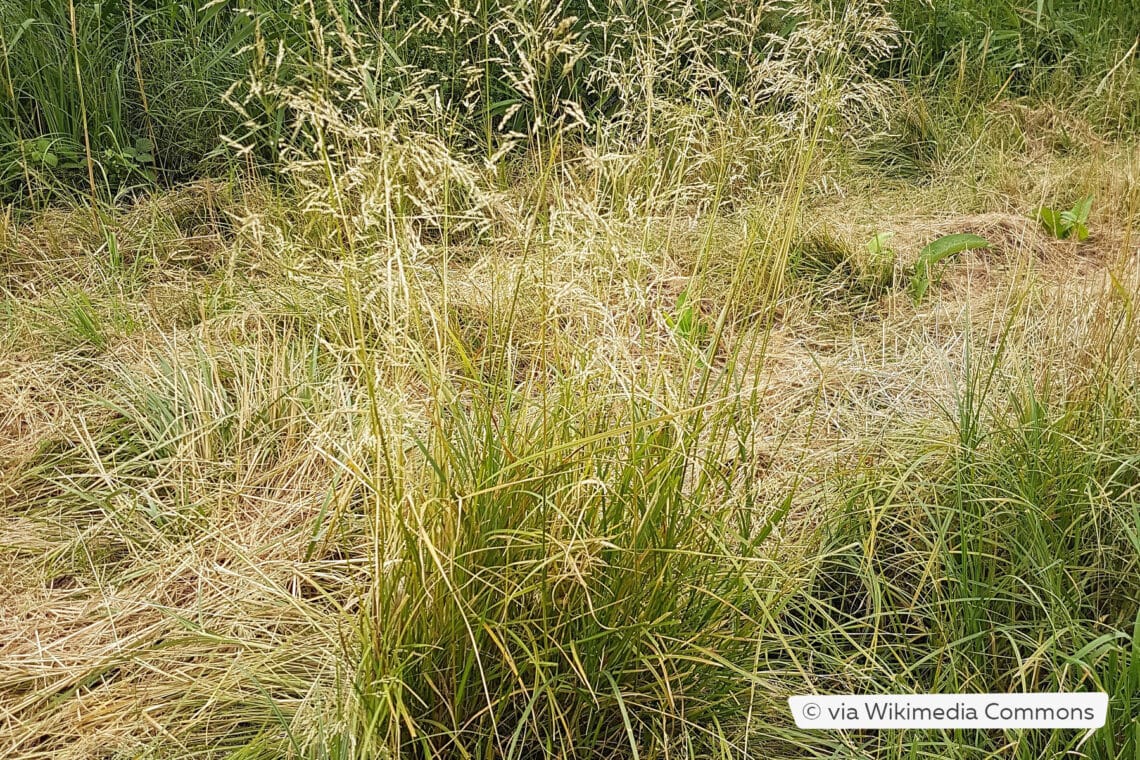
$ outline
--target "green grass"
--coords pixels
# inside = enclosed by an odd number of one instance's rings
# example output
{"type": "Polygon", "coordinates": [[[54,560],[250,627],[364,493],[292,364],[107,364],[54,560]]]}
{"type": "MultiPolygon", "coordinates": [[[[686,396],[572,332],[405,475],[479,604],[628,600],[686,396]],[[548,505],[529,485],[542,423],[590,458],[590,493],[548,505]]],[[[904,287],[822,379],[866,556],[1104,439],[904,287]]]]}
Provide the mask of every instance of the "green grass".
{"type": "Polygon", "coordinates": [[[937,4],[911,0],[871,3],[861,10],[805,0],[770,3],[755,12],[734,2],[637,4],[601,7],[572,0],[539,11],[504,2],[477,5],[460,0],[361,5],[326,2],[99,2],[3,0],[0,17],[0,192],[5,200],[38,206],[83,194],[107,201],[204,174],[277,170],[301,132],[294,131],[308,97],[295,98],[292,88],[353,105],[348,114],[369,124],[389,123],[427,88],[433,105],[415,102],[416,118],[436,121],[466,154],[498,160],[564,138],[605,148],[617,134],[636,134],[663,153],[654,163],[681,172],[685,163],[669,157],[672,111],[683,103],[723,110],[735,104],[788,119],[805,106],[804,87],[822,92],[831,61],[810,59],[822,39],[803,32],[824,20],[850,38],[840,76],[866,75],[860,98],[845,99],[845,120],[862,123],[882,106],[872,82],[885,86],[901,72],[916,86],[955,87],[956,108],[1006,96],[1039,96],[1064,103],[1111,128],[1136,127],[1138,89],[1128,4],[1051,0],[1036,6],[966,0],[937,4]],[[331,67],[369,71],[363,87],[329,73],[331,67]]]}
{"type": "MultiPolygon", "coordinates": [[[[1058,757],[1079,747],[1091,757],[1128,757],[1140,746],[1136,718],[1136,636],[1140,629],[1140,590],[1135,586],[1139,511],[1136,495],[1140,463],[1135,456],[1137,411],[1134,385],[1108,373],[1070,395],[1050,384],[1037,388],[1017,384],[1002,401],[987,398],[995,383],[988,361],[964,376],[952,422],[956,438],[940,442],[916,440],[908,446],[909,457],[881,470],[860,470],[849,477],[844,508],[825,522],[824,538],[807,591],[793,601],[785,623],[792,651],[811,653],[805,690],[850,693],[1103,690],[1111,696],[1108,725],[1088,737],[1066,732],[964,732],[868,738],[867,745],[880,757],[1058,757]]],[[[844,756],[842,746],[805,738],[803,745],[844,756]]]]}

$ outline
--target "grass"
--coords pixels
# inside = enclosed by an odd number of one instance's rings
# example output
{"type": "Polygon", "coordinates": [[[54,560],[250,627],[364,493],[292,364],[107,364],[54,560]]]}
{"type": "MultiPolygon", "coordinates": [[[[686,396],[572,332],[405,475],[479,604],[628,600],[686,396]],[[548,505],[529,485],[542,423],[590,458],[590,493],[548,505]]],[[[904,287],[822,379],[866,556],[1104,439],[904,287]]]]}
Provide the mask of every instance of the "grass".
{"type": "Polygon", "coordinates": [[[253,7],[75,6],[76,31],[59,38],[61,16],[0,0],[0,11],[34,17],[20,39],[4,24],[5,70],[31,127],[11,140],[71,139],[76,165],[20,181],[0,224],[0,756],[15,758],[915,758],[1133,758],[1140,747],[1140,494],[1137,287],[1140,152],[1128,130],[1139,79],[1121,50],[1092,35],[1060,62],[1034,57],[1028,80],[983,87],[993,70],[952,57],[901,3],[626,7],[486,5],[487,14],[443,14],[445,3],[356,9],[318,3],[253,7]],[[1107,691],[1109,723],[1096,733],[1021,731],[810,732],[795,728],[789,694],[1045,691],[1107,691]],[[120,128],[127,144],[153,129],[157,182],[112,181],[93,155],[120,128]],[[991,243],[950,257],[916,304],[907,277],[932,241],[964,233],[991,243]],[[1086,241],[1056,239],[1033,213],[1096,196],[1086,241]],[[78,90],[33,79],[27,39],[55,51],[37,66],[84,82],[52,128],[43,119],[78,90]],[[225,109],[223,122],[164,139],[164,115],[225,109]],[[211,176],[186,177],[215,139],[230,151],[211,176]],[[95,77],[103,55],[127,63],[122,80],[95,77]],[[1078,70],[1095,72],[1061,90],[1030,86],[1078,70]]]}

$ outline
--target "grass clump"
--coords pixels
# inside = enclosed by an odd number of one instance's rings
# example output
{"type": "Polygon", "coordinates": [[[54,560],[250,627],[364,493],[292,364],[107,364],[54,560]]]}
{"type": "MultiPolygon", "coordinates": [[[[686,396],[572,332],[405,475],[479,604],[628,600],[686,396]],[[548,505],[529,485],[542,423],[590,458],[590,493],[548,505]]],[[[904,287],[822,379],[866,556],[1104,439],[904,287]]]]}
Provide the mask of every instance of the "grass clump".
{"type": "MultiPolygon", "coordinates": [[[[968,366],[949,419],[951,437],[943,441],[919,439],[906,444],[907,457],[885,469],[855,472],[847,482],[844,508],[824,520],[823,540],[803,595],[794,597],[784,623],[790,651],[803,652],[804,658],[784,666],[807,679],[808,689],[841,693],[1064,691],[1107,691],[1111,707],[1106,727],[1087,736],[1046,731],[934,732],[896,743],[887,737],[853,737],[852,746],[880,757],[973,757],[996,751],[1015,758],[1058,757],[1078,749],[1095,757],[1126,757],[1140,746],[1134,712],[1137,678],[1135,638],[1140,622],[1140,589],[1136,585],[1139,462],[1135,455],[1138,399],[1121,366],[1100,365],[1087,384],[1065,389],[1053,378],[1040,385],[1001,382],[997,373],[1000,357],[989,364],[968,366]]],[[[804,739],[804,746],[834,752],[843,745],[804,739]]]]}
{"type": "Polygon", "coordinates": [[[745,709],[753,683],[745,676],[763,620],[756,605],[769,580],[748,525],[755,521],[744,504],[724,499],[726,487],[690,410],[667,414],[636,400],[581,406],[568,386],[542,410],[510,396],[446,407],[431,440],[421,442],[423,465],[433,473],[422,489],[393,494],[372,517],[378,574],[373,581],[356,684],[360,696],[356,756],[390,753],[401,756],[652,756],[668,751],[694,757],[739,755],[738,740],[750,730],[745,709]]]}

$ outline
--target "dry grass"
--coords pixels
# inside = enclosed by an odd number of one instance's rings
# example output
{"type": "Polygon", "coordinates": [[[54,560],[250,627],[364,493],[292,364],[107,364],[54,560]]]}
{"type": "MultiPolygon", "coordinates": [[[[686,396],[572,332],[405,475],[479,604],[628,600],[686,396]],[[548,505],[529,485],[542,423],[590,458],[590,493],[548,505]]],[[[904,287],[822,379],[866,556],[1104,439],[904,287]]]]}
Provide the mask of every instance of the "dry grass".
{"type": "MultiPolygon", "coordinates": [[[[194,188],[103,221],[132,261],[152,257],[128,282],[104,274],[105,242],[69,215],[8,232],[8,349],[0,364],[4,514],[0,667],[0,751],[9,758],[209,757],[212,737],[243,737],[251,746],[308,748],[352,724],[344,706],[351,689],[354,628],[368,580],[367,533],[358,502],[369,497],[356,471],[372,454],[359,420],[371,414],[361,372],[373,372],[386,417],[409,431],[426,430],[439,398],[428,377],[478,367],[492,381],[504,361],[518,387],[531,394],[569,379],[592,393],[656,396],[667,409],[693,358],[665,319],[701,262],[711,228],[717,258],[744,246],[754,213],[668,219],[660,226],[613,219],[560,187],[542,243],[523,243],[524,253],[422,244],[402,253],[360,253],[352,263],[315,257],[274,217],[280,209],[245,207],[233,234],[216,232],[226,213],[194,188]],[[105,317],[117,302],[131,312],[133,327],[94,350],[46,315],[76,286],[89,291],[91,308],[105,317]],[[200,298],[221,273],[227,297],[211,303],[200,298]],[[206,232],[183,228],[176,219],[204,216],[206,232]],[[356,353],[363,340],[371,348],[367,366],[356,353]],[[254,259],[257,271],[233,268],[254,259]]],[[[804,300],[804,283],[790,281],[761,357],[733,368],[759,396],[747,424],[753,448],[745,479],[760,478],[762,500],[799,485],[779,552],[802,552],[840,490],[837,474],[889,462],[904,436],[948,437],[966,346],[1007,342],[999,374],[1037,373],[1049,367],[1080,373],[1098,351],[1076,337],[1097,335],[1112,297],[1138,282],[1130,227],[1108,207],[1084,246],[1050,240],[1032,220],[1003,211],[903,210],[874,224],[894,231],[903,260],[934,236],[951,231],[976,231],[994,244],[953,264],[936,296],[917,308],[899,291],[854,311],[842,302],[804,300]]],[[[870,229],[833,204],[816,201],[807,213],[855,251],[870,229]]],[[[726,343],[742,344],[762,325],[737,320],[725,328],[726,343]]],[[[705,319],[715,319],[722,293],[709,286],[705,319]]],[[[1110,187],[1129,166],[1099,165],[1110,187]]],[[[412,456],[406,477],[420,477],[412,456]]]]}

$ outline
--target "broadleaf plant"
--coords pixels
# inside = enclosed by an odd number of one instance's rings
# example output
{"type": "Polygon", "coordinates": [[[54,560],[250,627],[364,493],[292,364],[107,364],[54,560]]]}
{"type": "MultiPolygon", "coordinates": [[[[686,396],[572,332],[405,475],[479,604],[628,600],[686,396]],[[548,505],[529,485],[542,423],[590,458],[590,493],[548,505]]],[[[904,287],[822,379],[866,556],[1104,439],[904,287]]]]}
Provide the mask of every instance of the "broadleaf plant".
{"type": "Polygon", "coordinates": [[[1087,224],[1093,201],[1093,196],[1089,195],[1081,199],[1069,210],[1059,211],[1047,206],[1040,206],[1035,210],[1034,217],[1044,225],[1055,238],[1062,239],[1075,239],[1082,242],[1090,236],[1087,224]]]}
{"type": "Polygon", "coordinates": [[[984,238],[970,233],[958,233],[941,237],[928,244],[921,252],[916,262],[910,285],[912,296],[916,304],[921,301],[929,288],[931,282],[938,279],[934,266],[949,257],[967,250],[986,248],[991,244],[984,238]]]}
{"type": "Polygon", "coordinates": [[[692,344],[699,344],[708,334],[708,326],[705,322],[700,312],[695,306],[688,291],[686,290],[681,292],[677,300],[674,315],[666,315],[666,321],[671,330],[679,337],[692,344]]]}

